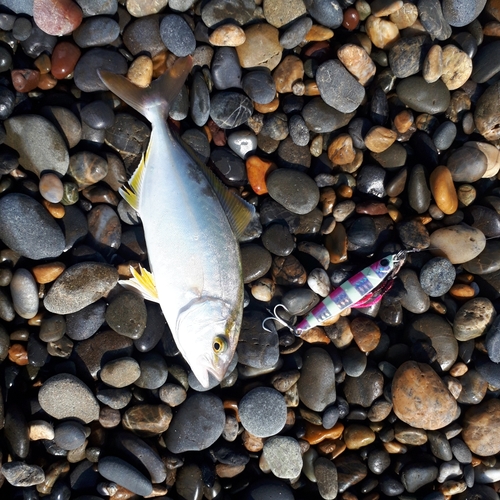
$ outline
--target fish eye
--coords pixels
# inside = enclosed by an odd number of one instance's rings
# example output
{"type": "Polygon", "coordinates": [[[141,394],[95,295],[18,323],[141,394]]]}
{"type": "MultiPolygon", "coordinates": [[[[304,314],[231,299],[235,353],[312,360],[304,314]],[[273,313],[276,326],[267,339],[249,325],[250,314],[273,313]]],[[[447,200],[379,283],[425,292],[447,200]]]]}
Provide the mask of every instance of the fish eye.
{"type": "Polygon", "coordinates": [[[214,338],[212,346],[213,348],[214,353],[219,354],[220,354],[225,351],[227,346],[227,342],[225,338],[220,336],[218,336],[214,338]]]}
{"type": "Polygon", "coordinates": [[[383,267],[387,267],[389,266],[389,262],[388,259],[383,259],[380,261],[380,265],[383,267]]]}

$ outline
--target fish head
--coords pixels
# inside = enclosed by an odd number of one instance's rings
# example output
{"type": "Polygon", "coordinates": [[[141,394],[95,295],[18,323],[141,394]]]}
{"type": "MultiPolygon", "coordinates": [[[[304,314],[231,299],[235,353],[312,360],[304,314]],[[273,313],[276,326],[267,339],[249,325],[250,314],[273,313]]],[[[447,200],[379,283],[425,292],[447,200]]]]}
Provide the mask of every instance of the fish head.
{"type": "Polygon", "coordinates": [[[219,382],[224,378],[236,350],[241,322],[241,312],[235,307],[220,299],[203,297],[195,300],[182,310],[178,317],[177,324],[177,344],[181,353],[189,364],[192,371],[202,386],[206,388],[210,385],[209,374],[213,375],[219,382]]]}

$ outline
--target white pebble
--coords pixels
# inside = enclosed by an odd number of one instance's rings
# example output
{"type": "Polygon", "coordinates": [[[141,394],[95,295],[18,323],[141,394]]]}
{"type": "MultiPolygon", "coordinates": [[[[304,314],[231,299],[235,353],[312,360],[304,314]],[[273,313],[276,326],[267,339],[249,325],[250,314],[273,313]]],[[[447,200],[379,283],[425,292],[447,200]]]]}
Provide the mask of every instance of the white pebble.
{"type": "Polygon", "coordinates": [[[307,279],[307,283],[311,290],[316,293],[322,297],[326,297],[330,293],[331,287],[329,278],[327,273],[324,269],[320,268],[316,268],[311,271],[307,279]]]}

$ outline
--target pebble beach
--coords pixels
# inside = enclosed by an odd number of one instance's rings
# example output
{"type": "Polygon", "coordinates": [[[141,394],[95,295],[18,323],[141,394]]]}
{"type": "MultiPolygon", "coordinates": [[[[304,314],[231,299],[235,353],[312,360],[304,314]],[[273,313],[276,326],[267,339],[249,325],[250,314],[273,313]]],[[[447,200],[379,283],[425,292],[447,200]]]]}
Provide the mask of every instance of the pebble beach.
{"type": "Polygon", "coordinates": [[[500,0],[0,0],[0,498],[7,500],[178,500],[500,500],[500,197],[500,0]],[[151,123],[108,90],[96,73],[100,69],[125,76],[143,89],[185,56],[193,56],[193,69],[169,112],[169,126],[182,143],[229,188],[257,210],[240,243],[245,291],[243,321],[236,353],[224,379],[204,389],[181,356],[159,306],[118,285],[140,266],[148,268],[148,251],[139,214],[118,193],[138,167],[151,135],[151,123]],[[282,322],[295,325],[332,291],[367,266],[402,249],[411,250],[393,285],[380,302],[361,308],[351,308],[296,337],[282,322]],[[279,303],[281,320],[265,320],[279,303]]]}

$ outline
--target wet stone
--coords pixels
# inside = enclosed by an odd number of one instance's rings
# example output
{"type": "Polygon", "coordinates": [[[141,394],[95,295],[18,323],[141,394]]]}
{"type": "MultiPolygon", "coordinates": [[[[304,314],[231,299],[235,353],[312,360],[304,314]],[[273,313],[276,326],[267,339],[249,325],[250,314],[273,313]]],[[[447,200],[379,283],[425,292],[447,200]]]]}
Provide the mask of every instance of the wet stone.
{"type": "Polygon", "coordinates": [[[342,113],[349,113],[355,111],[361,103],[365,94],[364,88],[355,79],[344,67],[338,60],[330,60],[319,67],[316,73],[316,81],[322,97],[325,102],[342,113]]]}
{"type": "Polygon", "coordinates": [[[122,424],[125,429],[130,431],[139,436],[146,437],[152,437],[164,432],[168,429],[172,419],[172,412],[170,406],[159,404],[138,404],[128,408],[123,415],[122,424]]]}
{"type": "Polygon", "coordinates": [[[124,291],[115,297],[110,303],[106,311],[105,316],[106,321],[110,327],[118,333],[133,339],[140,338],[146,328],[147,316],[146,306],[143,299],[133,292],[124,291]]]}
{"type": "Polygon", "coordinates": [[[331,132],[340,128],[348,124],[353,115],[354,114],[341,112],[329,105],[321,98],[317,97],[310,100],[303,108],[302,115],[310,131],[318,133],[331,132]]]}
{"type": "Polygon", "coordinates": [[[61,374],[53,376],[46,380],[40,389],[38,396],[38,400],[43,410],[56,419],[75,418],[87,423],[98,419],[99,405],[88,387],[74,375],[68,374],[61,374]]]}
{"type": "Polygon", "coordinates": [[[386,194],[384,187],[384,182],[386,173],[385,170],[377,166],[367,165],[360,169],[357,181],[357,187],[360,192],[373,195],[379,198],[383,198],[386,194]]]}
{"type": "Polygon", "coordinates": [[[287,256],[293,251],[295,244],[294,239],[287,226],[283,224],[278,223],[269,225],[264,231],[262,235],[262,243],[272,254],[282,256],[287,256]]]}
{"type": "Polygon", "coordinates": [[[431,235],[430,247],[434,249],[433,253],[444,256],[453,264],[461,264],[469,261],[475,258],[484,250],[486,243],[484,234],[480,231],[464,224],[465,225],[450,226],[436,230],[431,235]]]}
{"type": "Polygon", "coordinates": [[[268,437],[279,433],[286,423],[286,406],[284,398],[278,391],[270,388],[263,387],[251,390],[243,397],[239,404],[239,413],[242,425],[249,432],[253,435],[259,437],[268,437]]]}
{"type": "Polygon", "coordinates": [[[91,210],[87,216],[89,234],[98,248],[103,247],[107,250],[110,248],[118,249],[122,243],[121,226],[119,218],[114,209],[107,205],[102,204],[95,207],[91,210]]]}
{"type": "Polygon", "coordinates": [[[454,182],[466,182],[468,183],[477,181],[483,176],[487,168],[487,156],[481,151],[472,147],[463,146],[452,153],[448,159],[447,166],[451,173],[454,182]]]}
{"type": "Polygon", "coordinates": [[[471,78],[474,82],[481,83],[486,82],[497,74],[500,70],[500,60],[498,56],[498,51],[500,47],[500,41],[495,41],[497,42],[490,43],[481,47],[474,58],[474,66],[471,78]]]}
{"type": "Polygon", "coordinates": [[[487,238],[495,238],[500,236],[500,214],[493,210],[486,207],[478,206],[472,206],[467,210],[466,217],[466,221],[473,227],[480,230],[487,238]]]}
{"type": "Polygon", "coordinates": [[[401,481],[405,488],[409,493],[413,493],[422,487],[436,480],[438,475],[438,469],[436,466],[429,463],[411,463],[403,468],[401,472],[401,481]]]}
{"type": "Polygon", "coordinates": [[[419,220],[410,220],[412,221],[403,222],[396,227],[400,238],[406,248],[423,249],[428,248],[430,239],[426,227],[419,220]]]}
{"type": "Polygon", "coordinates": [[[393,45],[389,52],[389,63],[392,71],[397,78],[405,78],[413,75],[419,72],[423,66],[425,57],[430,47],[430,39],[426,36],[421,35],[410,38],[402,38],[393,45]]]}
{"type": "Polygon", "coordinates": [[[180,453],[191,450],[196,451],[205,449],[212,445],[220,436],[224,430],[225,418],[222,402],[219,398],[212,394],[208,393],[199,393],[190,397],[180,406],[165,435],[165,442],[168,449],[173,453],[180,453]]]}

